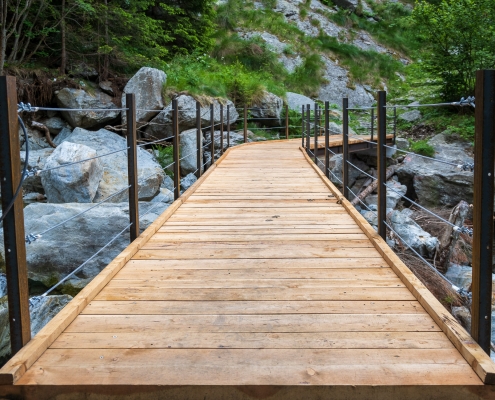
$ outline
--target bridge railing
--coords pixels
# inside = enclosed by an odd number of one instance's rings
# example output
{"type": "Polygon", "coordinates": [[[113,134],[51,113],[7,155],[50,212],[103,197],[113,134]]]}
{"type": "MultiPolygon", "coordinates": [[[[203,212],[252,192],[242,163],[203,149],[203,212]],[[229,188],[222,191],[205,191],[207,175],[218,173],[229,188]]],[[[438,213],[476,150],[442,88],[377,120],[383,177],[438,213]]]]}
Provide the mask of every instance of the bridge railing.
{"type": "MultiPolygon", "coordinates": [[[[387,239],[387,230],[393,234],[435,273],[445,280],[463,296],[468,296],[471,303],[472,322],[471,335],[488,354],[490,354],[491,336],[492,268],[494,217],[495,106],[495,71],[478,71],[477,76],[475,97],[469,97],[458,102],[409,105],[410,106],[387,105],[385,91],[378,92],[377,107],[358,108],[350,108],[348,98],[343,98],[343,149],[342,174],[338,177],[329,167],[329,155],[337,155],[329,146],[328,115],[328,104],[325,104],[325,154],[323,162],[317,155],[317,137],[315,129],[314,144],[314,152],[310,148],[311,114],[309,105],[304,110],[304,122],[303,147],[325,173],[327,177],[340,184],[343,196],[352,203],[359,203],[376,217],[378,233],[383,239],[387,239]],[[387,182],[387,154],[390,150],[400,152],[412,157],[422,157],[432,162],[445,164],[457,169],[474,171],[473,229],[456,225],[391,187],[387,182]],[[393,191],[403,199],[452,228],[455,233],[473,236],[472,291],[468,293],[458,288],[451,282],[403,238],[396,231],[387,220],[387,210],[386,206],[387,190],[393,191]],[[470,162],[457,162],[427,156],[396,148],[395,143],[398,108],[443,107],[447,106],[466,107],[475,107],[475,151],[474,164],[470,162]],[[377,177],[367,173],[350,161],[349,142],[350,138],[365,143],[376,150],[377,164],[377,177]],[[373,210],[350,189],[349,168],[355,169],[375,183],[378,196],[377,212],[373,210]],[[372,121],[371,140],[349,133],[349,111],[371,110],[372,121]],[[393,117],[393,145],[387,144],[387,120],[393,117]],[[373,132],[375,111],[376,113],[376,137],[373,132]],[[393,111],[392,117],[386,115],[389,110],[393,111]]],[[[318,105],[314,110],[317,122],[319,118],[318,105]]]]}
{"type": "Polygon", "coordinates": [[[171,135],[156,137],[145,130],[148,125],[163,125],[154,121],[144,124],[138,122],[136,116],[138,112],[154,112],[158,114],[164,110],[149,110],[137,109],[135,94],[126,94],[126,107],[107,109],[84,109],[36,107],[29,104],[17,103],[16,81],[14,77],[0,77],[0,174],[2,194],[2,213],[0,222],[3,226],[11,344],[12,356],[31,339],[27,258],[26,251],[32,243],[42,240],[46,236],[74,221],[98,207],[126,196],[129,206],[129,221],[92,255],[44,292],[42,297],[59,290],[61,286],[96,259],[99,255],[115,246],[118,239],[127,234],[131,242],[140,235],[140,220],[162,206],[165,201],[153,203],[140,213],[139,189],[142,184],[159,173],[154,171],[151,175],[139,178],[138,163],[138,148],[146,148],[152,150],[162,146],[172,147],[172,158],[168,164],[162,166],[164,174],[173,175],[173,192],[175,201],[181,196],[181,164],[186,158],[191,165],[191,158],[195,158],[195,169],[192,173],[198,178],[223,154],[225,148],[253,140],[248,134],[251,128],[256,132],[276,132],[275,137],[288,139],[297,136],[293,133],[299,129],[298,118],[291,115],[287,105],[281,118],[270,116],[274,109],[242,106],[242,118],[236,120],[230,116],[235,110],[233,106],[219,104],[219,110],[212,104],[208,107],[195,102],[196,147],[181,155],[181,111],[191,111],[180,107],[176,99],[172,100],[171,108],[166,111],[171,113],[171,135]],[[85,209],[40,231],[25,232],[22,192],[22,186],[26,178],[39,176],[58,169],[69,169],[79,164],[120,154],[127,157],[127,168],[128,182],[125,186],[85,209]],[[44,111],[90,112],[95,113],[118,112],[125,113],[126,123],[115,130],[126,135],[126,140],[121,149],[101,153],[89,158],[75,160],[52,167],[43,168],[29,167],[30,148],[27,130],[21,117],[25,113],[37,113],[44,111]],[[21,174],[19,134],[19,125],[24,136],[26,148],[24,166],[21,174]],[[270,124],[269,128],[261,128],[257,125],[270,124]],[[235,134],[235,142],[231,136],[235,134]]]}

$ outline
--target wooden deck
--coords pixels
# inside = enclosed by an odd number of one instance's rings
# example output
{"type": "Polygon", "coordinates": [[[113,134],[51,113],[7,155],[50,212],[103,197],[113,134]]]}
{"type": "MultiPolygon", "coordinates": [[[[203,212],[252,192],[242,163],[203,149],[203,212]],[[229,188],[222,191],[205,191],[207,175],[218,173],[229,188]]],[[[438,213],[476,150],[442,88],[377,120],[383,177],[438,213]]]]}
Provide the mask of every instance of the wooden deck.
{"type": "MultiPolygon", "coordinates": [[[[376,134],[373,138],[369,135],[356,135],[349,137],[349,146],[358,145],[368,145],[367,141],[377,142],[377,138],[376,134]]],[[[329,135],[329,148],[339,147],[343,146],[343,142],[342,135],[329,135]]],[[[321,150],[325,148],[325,136],[319,136],[317,141],[318,149],[321,150]]],[[[390,145],[393,141],[394,135],[391,134],[386,136],[387,142],[390,145]]],[[[314,150],[314,136],[310,136],[310,150],[314,150]]]]}
{"type": "Polygon", "coordinates": [[[495,366],[464,330],[409,271],[368,224],[300,150],[298,141],[280,141],[239,146],[230,150],[213,167],[89,285],[22,350],[0,372],[0,398],[51,399],[351,399],[495,399],[495,383],[495,366]]]}

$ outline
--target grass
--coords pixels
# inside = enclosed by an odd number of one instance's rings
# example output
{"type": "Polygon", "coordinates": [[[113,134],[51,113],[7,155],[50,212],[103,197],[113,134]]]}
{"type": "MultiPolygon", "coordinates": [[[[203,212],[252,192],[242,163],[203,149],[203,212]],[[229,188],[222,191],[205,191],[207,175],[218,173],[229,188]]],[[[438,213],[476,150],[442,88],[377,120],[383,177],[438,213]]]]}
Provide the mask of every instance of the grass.
{"type": "Polygon", "coordinates": [[[165,173],[172,178],[174,177],[173,170],[169,167],[173,162],[173,146],[166,146],[154,145],[153,149],[156,159],[160,165],[164,170],[165,173]]]}
{"type": "Polygon", "coordinates": [[[429,157],[433,157],[435,153],[435,151],[434,147],[429,144],[428,145],[428,140],[424,139],[426,140],[414,141],[410,141],[410,149],[415,153],[425,156],[429,157]]]}

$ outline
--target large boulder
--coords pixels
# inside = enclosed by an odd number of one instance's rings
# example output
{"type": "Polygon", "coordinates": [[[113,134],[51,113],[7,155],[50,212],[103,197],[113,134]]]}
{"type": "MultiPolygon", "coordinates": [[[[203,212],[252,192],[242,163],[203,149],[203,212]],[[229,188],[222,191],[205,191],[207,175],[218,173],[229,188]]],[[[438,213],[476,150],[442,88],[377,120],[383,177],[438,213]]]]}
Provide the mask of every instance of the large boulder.
{"type": "MultiPolygon", "coordinates": [[[[29,308],[31,323],[31,336],[33,337],[54,317],[64,308],[66,304],[72,300],[72,297],[68,295],[59,295],[57,296],[36,296],[29,299],[29,308]]],[[[10,345],[10,339],[9,316],[7,304],[6,302],[0,305],[0,357],[4,357],[10,354],[11,350],[10,345]]]]}
{"type": "MultiPolygon", "coordinates": [[[[167,75],[162,71],[154,68],[142,67],[127,83],[122,94],[122,106],[126,108],[126,94],[135,94],[136,109],[142,111],[137,111],[136,116],[138,122],[149,122],[164,106],[162,93],[167,80],[167,75]]],[[[122,112],[122,121],[124,125],[126,122],[126,113],[122,112]]]]}
{"type": "MultiPolygon", "coordinates": [[[[104,203],[96,207],[92,204],[80,203],[53,204],[49,203],[34,203],[29,205],[24,209],[26,234],[36,235],[60,223],[64,224],[46,233],[42,237],[27,245],[28,278],[35,284],[39,284],[50,287],[73,271],[92,256],[125,228],[129,223],[129,203],[114,204],[104,203]],[[85,213],[67,222],[63,222],[83,212],[85,213]]],[[[107,265],[125,248],[129,245],[129,233],[124,233],[93,259],[67,284],[63,284],[61,289],[63,293],[74,293],[78,281],[84,281],[95,276],[107,265]]],[[[169,206],[165,202],[161,204],[140,202],[139,207],[141,231],[147,228],[152,221],[169,206]],[[154,207],[146,219],[142,217],[150,211],[154,207]]],[[[0,259],[4,259],[3,231],[0,230],[0,259]]]]}
{"type": "MultiPolygon", "coordinates": [[[[44,133],[41,132],[26,125],[26,130],[28,138],[29,146],[29,151],[33,151],[52,148],[48,142],[44,133]]],[[[21,148],[22,152],[26,150],[26,145],[24,135],[21,128],[19,128],[19,133],[21,148]]]]}
{"type": "Polygon", "coordinates": [[[308,103],[313,111],[315,105],[315,101],[308,97],[300,94],[289,92],[287,92],[286,95],[289,109],[301,112],[302,108],[303,105],[306,111],[306,105],[307,107],[308,103]]]}
{"type": "MultiPolygon", "coordinates": [[[[104,174],[97,191],[94,201],[98,202],[112,195],[128,186],[127,143],[125,139],[114,133],[104,129],[95,132],[82,129],[76,128],[66,141],[68,142],[80,144],[90,147],[95,150],[98,156],[105,155],[99,159],[104,169],[104,174]],[[122,151],[107,155],[106,154],[122,149],[122,151]]],[[[158,191],[164,176],[163,170],[151,154],[138,146],[137,150],[138,188],[139,200],[145,200],[153,198],[158,191]]],[[[127,190],[114,197],[109,201],[117,203],[128,199],[127,190]]]]}
{"type": "Polygon", "coordinates": [[[180,186],[181,184],[181,191],[185,191],[191,187],[197,180],[197,177],[193,174],[191,173],[181,179],[180,186]]]}
{"type": "MultiPolygon", "coordinates": [[[[341,186],[342,177],[343,159],[343,154],[338,154],[331,157],[329,161],[330,176],[330,180],[336,185],[341,186]]],[[[353,186],[358,178],[367,176],[361,172],[357,169],[350,165],[349,168],[349,187],[353,186]]],[[[370,167],[362,161],[358,159],[353,156],[349,160],[350,162],[363,171],[370,173],[370,167]]]]}
{"type": "MultiPolygon", "coordinates": [[[[146,130],[147,136],[154,139],[159,139],[172,137],[173,133],[172,128],[172,111],[173,113],[172,102],[152,120],[146,130]]],[[[179,131],[184,131],[196,127],[196,100],[192,97],[188,95],[179,95],[177,99],[179,118],[179,131]]],[[[225,100],[223,107],[223,121],[226,126],[227,122],[227,106],[230,111],[229,115],[231,124],[235,122],[239,116],[234,104],[229,100],[225,100]]],[[[200,108],[201,124],[203,128],[210,126],[210,105],[205,105],[200,108]]],[[[220,103],[216,98],[213,102],[214,110],[213,121],[215,125],[220,124],[221,120],[220,103]]]]}
{"type": "Polygon", "coordinates": [[[472,148],[471,144],[457,142],[449,144],[448,137],[440,133],[430,140],[429,144],[433,146],[435,150],[434,158],[446,161],[450,164],[435,161],[411,154],[407,155],[397,171],[400,181],[407,185],[409,189],[408,194],[412,196],[416,196],[421,204],[427,206],[444,206],[453,207],[463,200],[471,204],[473,197],[473,172],[469,170],[465,171],[455,166],[467,163],[473,163],[472,148]]]}
{"type": "MultiPolygon", "coordinates": [[[[401,184],[401,183],[392,179],[387,182],[387,188],[386,209],[394,209],[402,198],[402,196],[406,195],[407,190],[407,186],[401,184]]],[[[371,209],[377,209],[378,199],[378,195],[373,194],[366,197],[364,201],[371,209]]]]}
{"type": "Polygon", "coordinates": [[[61,111],[62,115],[72,127],[88,128],[97,129],[109,124],[115,123],[118,119],[120,115],[120,111],[105,111],[105,109],[114,109],[118,108],[113,102],[113,98],[99,90],[95,89],[93,93],[89,93],[82,89],[64,88],[56,93],[57,104],[62,108],[75,109],[102,109],[102,111],[61,111]]]}
{"type": "Polygon", "coordinates": [[[52,117],[45,120],[41,121],[49,130],[49,132],[53,135],[57,135],[64,129],[70,129],[70,125],[65,121],[62,119],[58,117],[52,117]]]}
{"type": "MultiPolygon", "coordinates": [[[[180,153],[182,158],[180,162],[181,176],[184,176],[190,173],[194,173],[197,169],[197,129],[192,129],[182,132],[180,135],[180,153]]],[[[200,138],[200,161],[203,156],[203,136],[201,133],[200,138]]],[[[201,161],[201,166],[203,162],[201,161]]]]}
{"type": "Polygon", "coordinates": [[[102,180],[104,170],[100,158],[92,159],[98,155],[96,150],[84,145],[68,142],[64,142],[57,147],[47,160],[45,164],[46,169],[56,168],[41,174],[41,179],[48,202],[53,203],[91,203],[95,197],[101,178],[102,180]],[[81,163],[73,164],[60,168],[61,165],[73,163],[87,159],[91,159],[81,163]]]}
{"type": "MultiPolygon", "coordinates": [[[[28,171],[35,171],[44,169],[44,167],[49,156],[53,153],[54,149],[50,147],[49,149],[37,150],[29,152],[28,171]]],[[[38,174],[40,175],[28,176],[23,183],[23,191],[27,193],[29,192],[44,193],[44,189],[42,184],[41,177],[42,174],[38,174]]],[[[20,151],[21,168],[23,168],[26,161],[26,151],[20,151]]]]}
{"type": "Polygon", "coordinates": [[[250,111],[251,117],[255,119],[257,122],[262,124],[266,126],[281,126],[281,115],[283,107],[283,100],[279,97],[272,93],[265,91],[260,99],[252,106],[250,111]]]}
{"type": "Polygon", "coordinates": [[[404,209],[403,211],[393,211],[388,214],[392,228],[396,231],[400,238],[420,254],[424,256],[432,258],[434,255],[439,243],[438,239],[422,229],[411,217],[412,212],[408,209],[404,209]]]}

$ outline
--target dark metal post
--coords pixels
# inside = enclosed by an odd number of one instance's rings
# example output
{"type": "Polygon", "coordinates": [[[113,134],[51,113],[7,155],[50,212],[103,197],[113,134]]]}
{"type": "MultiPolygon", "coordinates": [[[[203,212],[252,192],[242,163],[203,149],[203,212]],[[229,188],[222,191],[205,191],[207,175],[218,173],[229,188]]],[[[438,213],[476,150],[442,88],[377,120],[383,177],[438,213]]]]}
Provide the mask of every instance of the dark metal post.
{"type": "Polygon", "coordinates": [[[310,150],[310,131],[311,117],[310,106],[309,103],[306,107],[306,151],[309,156],[310,150]]]}
{"type": "Polygon", "coordinates": [[[230,128],[231,130],[230,121],[230,105],[227,105],[227,148],[230,148],[230,128]]]}
{"type": "Polygon", "coordinates": [[[224,117],[223,108],[223,104],[220,104],[220,154],[223,155],[223,141],[224,129],[223,124],[224,120],[223,115],[224,117]]]}
{"type": "Polygon", "coordinates": [[[172,125],[174,137],[173,142],[173,150],[174,172],[174,187],[175,185],[174,194],[174,199],[177,200],[180,196],[180,139],[179,134],[178,111],[178,101],[173,99],[172,104],[173,111],[172,114],[172,125]]]}
{"type": "Polygon", "coordinates": [[[198,102],[196,102],[196,130],[197,164],[197,175],[196,173],[197,178],[201,177],[202,173],[202,141],[201,118],[201,104],[198,102]]]}
{"type": "Polygon", "coordinates": [[[27,270],[25,240],[22,189],[7,215],[7,208],[12,201],[21,179],[20,147],[19,138],[19,128],[17,110],[17,94],[15,77],[3,75],[0,79],[0,172],[2,209],[4,238],[7,285],[11,346],[12,356],[31,340],[29,305],[28,278],[27,270]]]}
{"type": "Polygon", "coordinates": [[[247,107],[248,106],[244,105],[244,109],[243,122],[244,122],[243,126],[244,132],[244,143],[247,143],[247,107]]]}
{"type": "Polygon", "coordinates": [[[374,136],[374,109],[371,109],[371,136],[370,140],[372,143],[374,136]]]}
{"type": "Polygon", "coordinates": [[[287,104],[285,107],[285,135],[286,139],[289,139],[289,109],[287,104]]]}
{"type": "Polygon", "coordinates": [[[304,149],[305,141],[305,109],[303,104],[302,108],[301,119],[301,124],[302,142],[302,146],[304,149]]]}
{"type": "Polygon", "coordinates": [[[343,193],[344,197],[349,200],[349,163],[348,165],[349,151],[348,147],[349,131],[348,98],[343,98],[343,130],[342,134],[343,142],[343,156],[342,171],[343,193]]]}
{"type": "Polygon", "coordinates": [[[318,160],[317,156],[318,150],[318,137],[320,128],[319,123],[320,125],[320,110],[319,106],[316,102],[315,105],[315,110],[314,131],[314,160],[315,164],[318,164],[318,160]]]}
{"type": "Polygon", "coordinates": [[[325,103],[324,119],[325,117],[325,126],[324,130],[325,134],[325,175],[328,179],[329,177],[329,160],[330,156],[329,151],[329,103],[327,100],[325,103]]]}
{"type": "Polygon", "coordinates": [[[377,190],[378,196],[378,233],[385,241],[386,237],[386,203],[387,191],[385,186],[386,182],[386,131],[387,127],[386,116],[386,91],[378,91],[378,98],[377,121],[377,158],[378,186],[377,190]]]}
{"type": "Polygon", "coordinates": [[[211,154],[210,152],[211,157],[211,161],[210,166],[214,165],[215,159],[215,155],[214,134],[215,130],[214,121],[214,106],[212,103],[210,106],[210,126],[211,124],[210,131],[211,144],[210,146],[211,154]]]}
{"type": "Polygon", "coordinates": [[[140,228],[139,225],[139,210],[138,193],[139,189],[138,184],[137,157],[137,146],[136,123],[136,109],[135,96],[132,92],[131,94],[126,94],[126,107],[128,108],[126,112],[127,124],[127,142],[128,168],[129,200],[129,216],[131,225],[130,230],[130,241],[133,242],[139,235],[140,228]]]}
{"type": "Polygon", "coordinates": [[[394,130],[393,145],[397,144],[396,143],[397,125],[397,107],[394,107],[394,130]]]}
{"type": "Polygon", "coordinates": [[[494,224],[493,220],[494,176],[495,118],[495,70],[477,71],[475,96],[476,100],[475,118],[475,135],[473,223],[474,231],[473,243],[472,282],[472,316],[471,335],[486,353],[490,355],[491,327],[491,315],[493,234],[494,224]]]}

